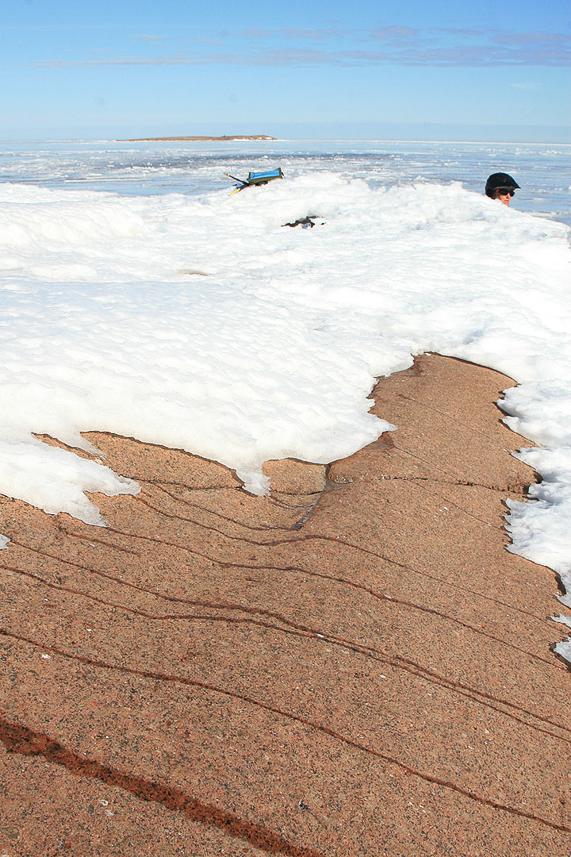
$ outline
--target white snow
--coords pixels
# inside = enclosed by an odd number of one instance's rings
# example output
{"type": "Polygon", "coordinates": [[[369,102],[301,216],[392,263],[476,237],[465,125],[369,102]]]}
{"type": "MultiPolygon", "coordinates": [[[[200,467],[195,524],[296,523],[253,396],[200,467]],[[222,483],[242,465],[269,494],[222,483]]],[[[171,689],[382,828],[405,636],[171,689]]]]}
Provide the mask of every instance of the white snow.
{"type": "Polygon", "coordinates": [[[542,483],[531,488],[532,502],[510,504],[511,550],[557,570],[571,591],[571,255],[568,226],[517,209],[517,198],[509,208],[453,181],[378,185],[342,176],[331,161],[329,170],[294,170],[291,178],[230,196],[227,188],[188,196],[181,193],[123,196],[117,193],[0,182],[0,492],[24,500],[48,512],[64,511],[89,523],[105,523],[85,493],[136,493],[138,486],[100,464],[80,433],[98,429],[187,450],[234,467],[249,492],[262,493],[269,488],[260,468],[265,460],[286,457],[324,463],[348,455],[394,427],[370,415],[367,397],[376,377],[408,367],[414,355],[430,350],[495,368],[519,382],[501,402],[509,426],[541,446],[519,454],[542,475],[542,483]],[[39,441],[37,434],[46,434],[91,453],[91,460],[39,441]],[[314,229],[283,227],[283,223],[317,214],[314,229]]]}

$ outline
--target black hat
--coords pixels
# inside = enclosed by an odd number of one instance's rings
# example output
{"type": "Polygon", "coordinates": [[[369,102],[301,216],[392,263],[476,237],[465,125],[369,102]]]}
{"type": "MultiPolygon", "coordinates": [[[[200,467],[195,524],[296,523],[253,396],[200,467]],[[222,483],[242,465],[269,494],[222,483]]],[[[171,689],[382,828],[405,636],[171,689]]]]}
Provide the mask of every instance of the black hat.
{"type": "Polygon", "coordinates": [[[510,175],[505,173],[494,173],[488,177],[485,190],[486,195],[493,198],[497,189],[501,188],[505,188],[514,190],[520,188],[520,187],[510,175]]]}

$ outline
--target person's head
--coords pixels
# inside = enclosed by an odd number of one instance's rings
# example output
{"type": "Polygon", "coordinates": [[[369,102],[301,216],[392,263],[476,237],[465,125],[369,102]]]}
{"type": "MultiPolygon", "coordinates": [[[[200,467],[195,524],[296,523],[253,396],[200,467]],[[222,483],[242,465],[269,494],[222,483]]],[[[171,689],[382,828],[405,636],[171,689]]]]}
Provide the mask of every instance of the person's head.
{"type": "Polygon", "coordinates": [[[505,173],[494,173],[488,177],[485,190],[486,195],[492,199],[498,199],[504,204],[509,206],[516,189],[520,187],[510,175],[505,173]]]}

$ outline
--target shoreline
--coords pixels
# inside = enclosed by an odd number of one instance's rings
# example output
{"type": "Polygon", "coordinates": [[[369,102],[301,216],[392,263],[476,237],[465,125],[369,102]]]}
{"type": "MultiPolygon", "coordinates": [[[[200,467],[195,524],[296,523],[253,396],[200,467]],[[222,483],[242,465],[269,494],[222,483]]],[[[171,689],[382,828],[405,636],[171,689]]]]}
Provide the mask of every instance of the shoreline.
{"type": "Polygon", "coordinates": [[[12,541],[1,554],[4,608],[0,649],[0,780],[4,787],[0,844],[9,854],[52,854],[64,844],[69,857],[92,857],[96,848],[130,857],[157,853],[164,857],[256,857],[266,852],[301,857],[416,857],[420,854],[567,857],[571,851],[571,806],[568,799],[569,731],[564,715],[571,687],[571,673],[550,647],[569,630],[549,619],[558,606],[556,573],[506,551],[505,497],[524,499],[537,474],[511,453],[528,442],[502,424],[496,400],[514,381],[488,368],[436,355],[422,355],[411,368],[379,380],[371,394],[372,412],[398,427],[353,455],[325,466],[289,460],[267,462],[263,468],[273,483],[270,497],[247,495],[230,469],[187,453],[104,433],[86,433],[114,471],[141,483],[139,496],[95,497],[109,527],[93,528],[64,514],[48,515],[21,502],[0,497],[2,529],[12,541]]]}

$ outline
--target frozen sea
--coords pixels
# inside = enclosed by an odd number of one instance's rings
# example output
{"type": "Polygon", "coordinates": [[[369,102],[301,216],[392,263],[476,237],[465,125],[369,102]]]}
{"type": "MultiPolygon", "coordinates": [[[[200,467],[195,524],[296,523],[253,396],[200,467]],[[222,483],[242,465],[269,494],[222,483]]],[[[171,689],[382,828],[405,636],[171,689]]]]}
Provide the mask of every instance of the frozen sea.
{"type": "MultiPolygon", "coordinates": [[[[22,499],[50,513],[65,511],[89,523],[105,525],[98,510],[83,492],[136,493],[139,487],[96,461],[98,451],[87,447],[80,432],[99,429],[187,450],[233,467],[249,491],[262,494],[269,489],[261,470],[264,460],[287,457],[325,463],[350,454],[394,427],[368,413],[368,395],[376,378],[408,367],[416,354],[431,350],[503,371],[518,382],[501,403],[508,425],[540,446],[518,453],[543,476],[527,503],[511,502],[508,523],[514,552],[557,570],[568,589],[562,605],[571,607],[571,217],[571,145],[296,140],[292,141],[0,143],[0,493],[22,499]],[[487,174],[508,171],[521,186],[509,208],[482,195],[487,174]],[[233,194],[233,177],[281,166],[286,179],[233,194]],[[34,436],[45,433],[92,453],[91,460],[43,443],[34,436]],[[315,228],[283,226],[308,215],[315,216],[315,228]]],[[[559,653],[571,660],[571,641],[558,646],[559,653]]]]}

